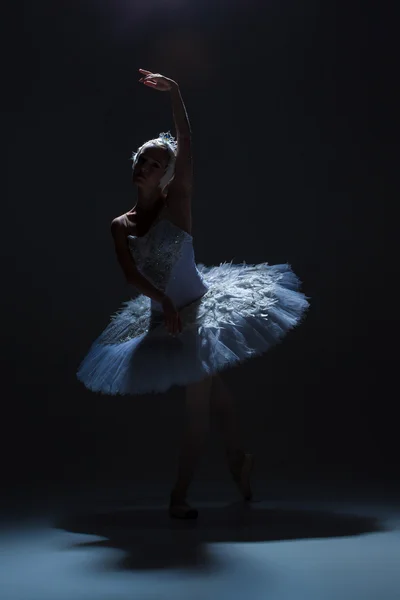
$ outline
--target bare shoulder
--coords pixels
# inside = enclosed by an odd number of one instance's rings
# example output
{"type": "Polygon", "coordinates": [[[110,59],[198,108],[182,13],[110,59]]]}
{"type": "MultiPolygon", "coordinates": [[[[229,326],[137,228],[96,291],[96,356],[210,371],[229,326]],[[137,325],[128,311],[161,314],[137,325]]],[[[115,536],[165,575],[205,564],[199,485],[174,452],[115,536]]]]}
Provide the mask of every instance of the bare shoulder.
{"type": "Polygon", "coordinates": [[[124,235],[126,236],[131,234],[134,229],[134,224],[127,213],[125,213],[113,219],[111,223],[111,232],[114,237],[118,236],[119,237],[124,235]]]}

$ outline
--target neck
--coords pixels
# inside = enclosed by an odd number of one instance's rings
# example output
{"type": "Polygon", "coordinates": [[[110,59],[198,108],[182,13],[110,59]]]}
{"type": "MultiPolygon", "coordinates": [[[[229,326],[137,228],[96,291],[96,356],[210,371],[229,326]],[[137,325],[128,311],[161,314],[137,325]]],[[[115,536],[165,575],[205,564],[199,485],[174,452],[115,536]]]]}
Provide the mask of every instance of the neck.
{"type": "Polygon", "coordinates": [[[158,188],[154,190],[149,191],[138,188],[137,200],[136,207],[143,211],[151,211],[155,209],[161,202],[164,198],[162,191],[158,188]]]}

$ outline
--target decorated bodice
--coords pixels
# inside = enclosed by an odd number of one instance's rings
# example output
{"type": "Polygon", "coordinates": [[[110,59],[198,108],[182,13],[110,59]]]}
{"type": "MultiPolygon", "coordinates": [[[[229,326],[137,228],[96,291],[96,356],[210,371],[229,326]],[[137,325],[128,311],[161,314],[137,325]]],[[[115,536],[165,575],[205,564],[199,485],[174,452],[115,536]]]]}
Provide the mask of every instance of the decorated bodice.
{"type": "MultiPolygon", "coordinates": [[[[185,231],[173,224],[170,220],[164,218],[155,222],[144,236],[128,236],[130,252],[140,273],[144,276],[158,289],[169,295],[179,309],[202,296],[208,290],[196,266],[194,252],[192,236],[185,231]]],[[[161,310],[160,304],[152,300],[152,307],[156,310],[161,310]]]]}

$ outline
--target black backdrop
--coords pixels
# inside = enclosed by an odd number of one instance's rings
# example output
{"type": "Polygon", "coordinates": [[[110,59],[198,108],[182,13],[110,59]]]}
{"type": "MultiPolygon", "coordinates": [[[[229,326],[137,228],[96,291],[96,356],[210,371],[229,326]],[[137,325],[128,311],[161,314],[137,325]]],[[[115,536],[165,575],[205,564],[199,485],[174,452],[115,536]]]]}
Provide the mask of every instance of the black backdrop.
{"type": "MultiPolygon", "coordinates": [[[[237,396],[248,446],[258,454],[260,467],[280,475],[311,472],[397,478],[397,391],[398,329],[396,236],[399,223],[389,215],[390,198],[395,199],[397,142],[398,82],[395,65],[396,35],[392,16],[375,6],[326,2],[259,2],[137,3],[103,2],[100,8],[85,1],[10,5],[3,9],[2,131],[4,152],[2,186],[2,405],[3,479],[14,486],[47,481],[133,479],[153,481],[174,474],[183,406],[183,389],[173,389],[168,395],[121,398],[93,395],[74,379],[77,367],[88,347],[129,294],[113,253],[109,227],[112,218],[132,207],[134,200],[130,177],[130,152],[145,140],[174,127],[168,97],[138,85],[138,67],[160,72],[179,81],[192,125],[195,163],[195,191],[193,201],[195,251],[198,262],[289,262],[302,280],[312,306],[305,322],[272,352],[227,373],[226,380],[237,396]]],[[[216,454],[210,451],[205,460],[205,477],[215,472],[216,454]]]]}

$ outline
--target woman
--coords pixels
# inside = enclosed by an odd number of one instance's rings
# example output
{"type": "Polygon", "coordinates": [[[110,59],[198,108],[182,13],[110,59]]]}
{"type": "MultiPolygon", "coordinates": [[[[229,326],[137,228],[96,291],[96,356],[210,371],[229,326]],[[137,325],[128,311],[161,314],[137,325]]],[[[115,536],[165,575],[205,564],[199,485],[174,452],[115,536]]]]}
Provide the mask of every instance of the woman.
{"type": "Polygon", "coordinates": [[[192,161],[190,126],[178,84],[167,77],[141,69],[141,83],[156,90],[170,93],[177,136],[177,141],[168,133],[147,142],[133,154],[133,182],[137,188],[137,202],[132,209],[112,221],[111,230],[118,260],[127,281],[137,289],[137,296],[125,303],[93,345],[79,368],[77,376],[90,390],[108,394],[136,394],[167,391],[173,385],[186,386],[187,418],[179,462],[177,480],[171,494],[169,512],[172,518],[197,518],[197,510],[191,508],[186,499],[196,463],[203,447],[208,429],[211,403],[215,409],[224,439],[229,468],[244,499],[251,500],[252,495],[249,478],[253,463],[253,456],[244,452],[240,440],[236,415],[232,399],[219,374],[222,370],[264,352],[283,338],[287,331],[299,323],[308,306],[307,298],[299,290],[299,280],[287,264],[270,266],[266,263],[255,265],[225,263],[210,267],[195,263],[191,231],[192,161]]]}

